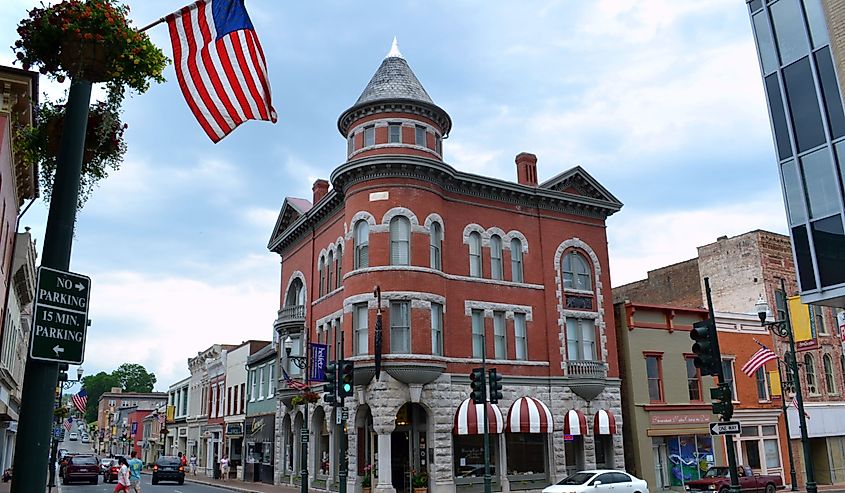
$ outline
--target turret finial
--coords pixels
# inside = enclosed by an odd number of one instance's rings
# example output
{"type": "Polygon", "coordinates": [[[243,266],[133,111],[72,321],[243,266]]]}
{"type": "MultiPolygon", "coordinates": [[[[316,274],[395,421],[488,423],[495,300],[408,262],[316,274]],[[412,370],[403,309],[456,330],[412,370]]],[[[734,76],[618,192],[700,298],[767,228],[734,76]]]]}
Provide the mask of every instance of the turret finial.
{"type": "Polygon", "coordinates": [[[399,50],[397,40],[395,36],[394,36],[390,50],[386,56],[385,58],[397,57],[398,58],[404,58],[399,50]]]}

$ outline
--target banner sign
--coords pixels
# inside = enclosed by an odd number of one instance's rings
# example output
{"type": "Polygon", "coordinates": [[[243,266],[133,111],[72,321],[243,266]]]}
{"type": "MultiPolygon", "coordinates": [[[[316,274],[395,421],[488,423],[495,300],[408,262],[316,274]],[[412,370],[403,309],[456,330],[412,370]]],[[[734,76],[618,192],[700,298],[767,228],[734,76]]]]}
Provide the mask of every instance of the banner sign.
{"type": "Polygon", "coordinates": [[[138,426],[138,422],[136,421],[131,423],[131,435],[135,436],[137,434],[138,426]]]}
{"type": "Polygon", "coordinates": [[[310,374],[308,379],[311,381],[319,381],[321,382],[326,380],[325,372],[327,361],[327,344],[309,343],[310,374]]]}

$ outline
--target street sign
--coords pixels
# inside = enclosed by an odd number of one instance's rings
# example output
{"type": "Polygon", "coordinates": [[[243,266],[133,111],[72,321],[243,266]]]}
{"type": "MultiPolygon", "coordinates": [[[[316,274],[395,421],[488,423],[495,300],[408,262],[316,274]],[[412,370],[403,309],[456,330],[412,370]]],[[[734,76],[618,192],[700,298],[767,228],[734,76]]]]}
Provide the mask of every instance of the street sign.
{"type": "Polygon", "coordinates": [[[714,422],[710,423],[710,434],[715,436],[716,435],[739,435],[741,432],[741,426],[740,422],[736,421],[727,421],[725,422],[714,422]]]}
{"type": "Polygon", "coordinates": [[[301,443],[308,443],[309,439],[309,434],[308,430],[304,429],[300,429],[300,439],[301,443]]]}
{"type": "Polygon", "coordinates": [[[31,332],[30,351],[31,358],[39,360],[73,364],[83,363],[85,342],[88,320],[88,310],[91,280],[88,276],[42,267],[38,267],[38,274],[34,314],[34,326],[31,332]]]}

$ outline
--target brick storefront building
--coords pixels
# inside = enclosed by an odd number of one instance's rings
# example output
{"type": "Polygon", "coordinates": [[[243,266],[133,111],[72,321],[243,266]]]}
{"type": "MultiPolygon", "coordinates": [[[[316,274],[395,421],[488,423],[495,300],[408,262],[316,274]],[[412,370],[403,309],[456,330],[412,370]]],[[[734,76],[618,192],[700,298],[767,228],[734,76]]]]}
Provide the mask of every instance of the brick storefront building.
{"type": "MultiPolygon", "coordinates": [[[[449,115],[432,100],[394,46],[355,104],[340,116],[337,127],[347,141],[347,161],[334,170],[329,181],[319,180],[313,186],[313,201],[286,198],[268,246],[282,257],[280,309],[275,325],[281,342],[290,338],[292,356],[304,354],[307,342],[328,344],[332,360],[342,333],[344,355],[355,362],[355,396],[349,400],[349,491],[359,491],[366,466],[374,466],[373,488],[378,492],[408,491],[411,472],[427,473],[430,492],[479,491],[483,483],[481,425],[477,418],[484,406],[469,403],[469,372],[485,358],[504,376],[504,400],[490,407],[494,482],[505,491],[541,489],[574,469],[599,466],[624,467],[619,378],[608,266],[605,220],[623,205],[583,169],[577,166],[539,184],[535,156],[524,152],[516,156],[517,183],[458,171],[443,161],[444,141],[453,126],[449,115]],[[379,307],[383,315],[383,357],[380,378],[374,378],[375,328],[379,307]],[[615,418],[613,431],[595,421],[600,412],[615,418]],[[381,307],[372,295],[375,285],[381,287],[381,307]]],[[[276,425],[276,481],[290,484],[299,480],[299,435],[306,415],[310,438],[308,460],[311,488],[328,489],[337,485],[335,408],[319,402],[305,410],[290,403],[296,391],[281,384],[276,425]]],[[[280,367],[295,378],[302,373],[280,349],[280,367]]]]}

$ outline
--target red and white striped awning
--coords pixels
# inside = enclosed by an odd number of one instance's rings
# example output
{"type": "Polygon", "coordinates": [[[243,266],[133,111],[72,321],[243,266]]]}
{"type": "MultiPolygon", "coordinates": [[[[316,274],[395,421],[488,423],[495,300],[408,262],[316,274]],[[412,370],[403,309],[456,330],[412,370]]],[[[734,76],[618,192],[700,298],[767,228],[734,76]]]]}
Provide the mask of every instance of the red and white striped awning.
{"type": "Polygon", "coordinates": [[[617,433],[616,426],[615,417],[613,413],[606,410],[600,409],[595,415],[593,429],[595,435],[613,435],[617,433]]]}
{"type": "MultiPolygon", "coordinates": [[[[453,434],[460,435],[468,435],[483,434],[483,429],[484,409],[482,404],[476,404],[472,403],[471,399],[467,399],[459,405],[455,415],[453,430],[453,434]]],[[[488,429],[489,433],[502,433],[504,428],[504,420],[501,412],[498,406],[488,402],[488,429]]]]}
{"type": "Polygon", "coordinates": [[[507,431],[513,433],[553,433],[553,421],[551,412],[546,405],[537,399],[525,396],[516,400],[510,408],[508,415],[507,427],[507,431]]]}
{"type": "Polygon", "coordinates": [[[577,435],[586,436],[588,430],[586,416],[580,411],[574,409],[567,411],[564,421],[564,435],[577,435]]]}

